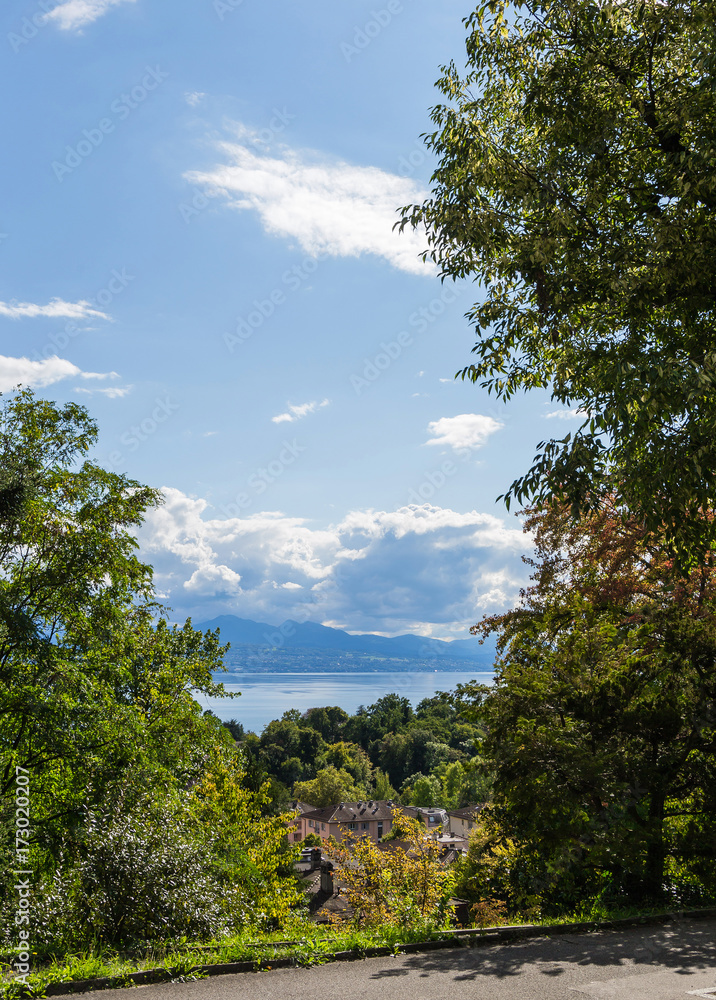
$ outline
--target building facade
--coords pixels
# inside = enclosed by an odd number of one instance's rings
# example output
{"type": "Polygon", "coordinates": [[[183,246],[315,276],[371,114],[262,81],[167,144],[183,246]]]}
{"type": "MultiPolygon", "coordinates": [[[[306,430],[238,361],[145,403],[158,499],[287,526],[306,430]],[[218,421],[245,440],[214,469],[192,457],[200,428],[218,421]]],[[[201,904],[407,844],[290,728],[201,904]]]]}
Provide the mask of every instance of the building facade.
{"type": "Polygon", "coordinates": [[[367,800],[369,801],[344,802],[328,807],[303,811],[293,822],[296,826],[293,840],[302,840],[310,834],[316,834],[323,840],[333,837],[340,842],[346,836],[357,837],[368,837],[376,843],[391,830],[394,805],[393,800],[367,800]]]}
{"type": "Polygon", "coordinates": [[[452,810],[448,810],[448,832],[453,836],[468,838],[470,832],[474,826],[477,818],[484,805],[473,805],[460,809],[452,810]]]}

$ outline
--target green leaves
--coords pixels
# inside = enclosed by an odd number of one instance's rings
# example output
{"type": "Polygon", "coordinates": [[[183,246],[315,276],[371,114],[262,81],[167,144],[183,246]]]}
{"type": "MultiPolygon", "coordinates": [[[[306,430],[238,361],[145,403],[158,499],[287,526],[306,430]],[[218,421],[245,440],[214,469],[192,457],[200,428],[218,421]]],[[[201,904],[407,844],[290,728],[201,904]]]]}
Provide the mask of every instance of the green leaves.
{"type": "Polygon", "coordinates": [[[528,851],[539,851],[576,893],[573,901],[588,896],[605,873],[614,889],[633,899],[660,898],[669,866],[688,858],[700,865],[705,891],[716,889],[716,872],[711,864],[710,803],[715,797],[716,706],[716,580],[712,561],[685,579],[677,574],[660,540],[607,496],[602,498],[601,510],[576,526],[565,509],[556,506],[528,513],[527,529],[535,533],[534,583],[516,610],[484,621],[475,631],[498,631],[499,662],[494,690],[476,693],[476,711],[487,729],[480,752],[495,768],[495,797],[503,829],[528,851]]]}
{"type": "Polygon", "coordinates": [[[463,78],[451,64],[438,84],[447,102],[431,111],[437,128],[425,141],[438,156],[431,199],[404,210],[402,224],[425,227],[431,255],[444,277],[478,279],[486,294],[468,313],[478,335],[474,363],[460,373],[507,401],[519,390],[551,386],[555,402],[588,410],[594,420],[571,441],[543,443],[529,472],[510,486],[507,497],[556,496],[578,511],[594,508],[606,482],[617,483],[622,499],[653,528],[662,523],[685,570],[713,544],[713,529],[701,514],[714,500],[716,467],[715,399],[708,358],[714,350],[716,230],[716,103],[713,96],[714,57],[706,39],[716,18],[715,2],[599,4],[586,0],[531,4],[484,3],[466,20],[468,65],[463,78]]]}

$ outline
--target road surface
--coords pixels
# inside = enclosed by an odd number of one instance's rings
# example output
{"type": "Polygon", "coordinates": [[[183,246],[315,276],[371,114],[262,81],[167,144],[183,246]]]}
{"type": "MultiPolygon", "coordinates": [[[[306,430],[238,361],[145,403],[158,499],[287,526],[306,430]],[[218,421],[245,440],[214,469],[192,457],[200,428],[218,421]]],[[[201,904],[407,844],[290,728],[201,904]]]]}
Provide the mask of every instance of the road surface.
{"type": "Polygon", "coordinates": [[[661,926],[539,938],[498,945],[456,948],[397,957],[334,963],[321,966],[219,976],[188,983],[171,983],[141,987],[139,1000],[352,1000],[580,1000],[611,998],[615,1000],[690,1000],[694,997],[716,997],[716,920],[684,920],[661,926]]]}

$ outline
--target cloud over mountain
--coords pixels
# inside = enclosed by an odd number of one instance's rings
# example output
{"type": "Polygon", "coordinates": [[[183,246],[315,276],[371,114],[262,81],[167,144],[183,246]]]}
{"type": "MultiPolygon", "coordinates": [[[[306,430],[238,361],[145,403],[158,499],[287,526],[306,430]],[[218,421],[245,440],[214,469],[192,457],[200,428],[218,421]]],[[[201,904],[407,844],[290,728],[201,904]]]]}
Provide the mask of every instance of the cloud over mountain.
{"type": "Polygon", "coordinates": [[[394,511],[352,511],[337,523],[326,528],[314,528],[305,520],[270,511],[222,520],[212,518],[208,503],[167,487],[165,505],[149,515],[140,535],[143,557],[154,564],[156,585],[176,612],[202,618],[225,612],[263,620],[278,620],[287,617],[320,621],[353,630],[392,633],[410,631],[441,636],[465,635],[468,626],[487,611],[512,605],[526,576],[519,556],[530,545],[516,523],[513,527],[491,515],[474,512],[462,513],[429,505],[404,507],[394,511]]]}

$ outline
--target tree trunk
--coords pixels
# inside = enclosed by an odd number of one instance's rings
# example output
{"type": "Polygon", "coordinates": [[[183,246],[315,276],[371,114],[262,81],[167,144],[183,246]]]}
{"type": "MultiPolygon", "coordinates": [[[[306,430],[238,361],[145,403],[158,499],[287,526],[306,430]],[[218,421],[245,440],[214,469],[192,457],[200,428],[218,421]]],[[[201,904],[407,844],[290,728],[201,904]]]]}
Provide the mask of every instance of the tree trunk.
{"type": "Polygon", "coordinates": [[[663,899],[664,891],[663,883],[664,879],[665,849],[663,832],[665,804],[665,789],[662,784],[652,791],[650,798],[648,826],[648,842],[644,873],[643,888],[645,898],[656,901],[663,899]]]}

